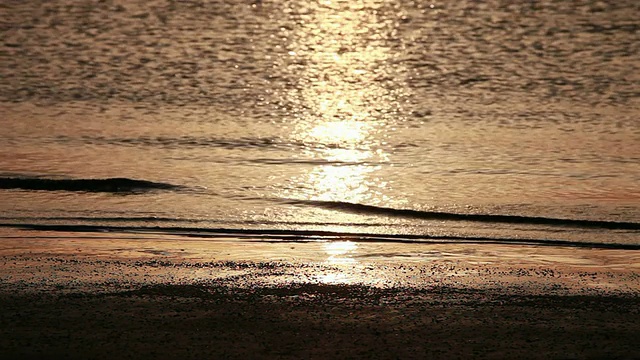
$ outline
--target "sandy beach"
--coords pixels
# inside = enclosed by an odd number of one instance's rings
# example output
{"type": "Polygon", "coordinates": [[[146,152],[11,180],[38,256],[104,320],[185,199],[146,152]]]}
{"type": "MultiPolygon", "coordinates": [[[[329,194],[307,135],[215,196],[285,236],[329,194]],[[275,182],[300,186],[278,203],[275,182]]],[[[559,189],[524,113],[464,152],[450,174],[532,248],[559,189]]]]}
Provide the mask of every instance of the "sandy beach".
{"type": "Polygon", "coordinates": [[[0,283],[0,359],[640,359],[640,45],[639,0],[442,1],[84,0],[13,0],[0,2],[0,283]]]}
{"type": "Polygon", "coordinates": [[[638,270],[640,255],[633,251],[486,245],[421,245],[413,249],[405,244],[400,251],[391,244],[354,244],[350,242],[282,243],[257,243],[243,239],[229,240],[183,239],[182,243],[161,235],[35,233],[5,229],[0,264],[0,357],[5,358],[345,358],[420,358],[443,359],[467,358],[578,359],[632,359],[640,357],[640,349],[636,337],[640,327],[640,276],[638,270]]]}

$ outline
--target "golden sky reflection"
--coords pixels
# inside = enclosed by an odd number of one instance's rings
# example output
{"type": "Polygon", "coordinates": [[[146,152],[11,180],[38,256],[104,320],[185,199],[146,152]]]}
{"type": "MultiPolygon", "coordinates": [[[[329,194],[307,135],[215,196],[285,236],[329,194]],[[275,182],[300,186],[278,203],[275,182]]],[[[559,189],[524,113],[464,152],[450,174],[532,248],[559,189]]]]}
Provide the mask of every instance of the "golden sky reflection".
{"type": "Polygon", "coordinates": [[[395,97],[379,79],[391,73],[389,60],[392,54],[385,39],[393,25],[378,18],[376,9],[385,4],[381,2],[371,1],[350,2],[346,1],[324,1],[317,4],[309,4],[312,9],[301,16],[301,20],[288,36],[289,41],[290,72],[294,74],[297,82],[295,89],[284,94],[287,103],[292,103],[297,110],[291,138],[306,145],[305,155],[322,163],[290,179],[290,188],[297,189],[292,195],[301,198],[318,200],[375,203],[383,201],[383,190],[388,184],[376,176],[379,164],[389,160],[380,145],[385,143],[385,125],[384,114],[391,113],[396,105],[395,97]]]}

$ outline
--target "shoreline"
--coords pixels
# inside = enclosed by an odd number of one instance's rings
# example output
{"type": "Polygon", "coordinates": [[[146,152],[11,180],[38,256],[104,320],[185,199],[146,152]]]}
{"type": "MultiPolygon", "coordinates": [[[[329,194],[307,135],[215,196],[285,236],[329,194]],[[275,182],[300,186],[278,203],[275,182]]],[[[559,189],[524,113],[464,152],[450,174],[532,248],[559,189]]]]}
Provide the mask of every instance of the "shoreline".
{"type": "Polygon", "coordinates": [[[165,235],[33,233],[15,234],[3,237],[0,257],[0,357],[26,359],[47,357],[84,358],[254,358],[277,359],[312,358],[389,358],[566,359],[601,358],[633,359],[640,357],[636,336],[640,329],[640,251],[524,246],[450,244],[406,245],[360,243],[349,241],[314,242],[297,244],[248,242],[241,239],[218,240],[186,238],[182,240],[165,235]]]}

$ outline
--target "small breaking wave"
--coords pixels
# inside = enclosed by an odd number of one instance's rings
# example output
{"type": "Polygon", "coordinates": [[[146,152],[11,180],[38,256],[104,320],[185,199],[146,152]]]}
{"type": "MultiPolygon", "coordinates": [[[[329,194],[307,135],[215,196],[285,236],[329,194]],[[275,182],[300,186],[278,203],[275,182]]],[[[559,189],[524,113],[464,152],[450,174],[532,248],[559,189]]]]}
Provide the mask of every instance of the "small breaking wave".
{"type": "Polygon", "coordinates": [[[286,202],[295,205],[311,206],[328,209],[352,213],[377,215],[407,218],[430,220],[467,221],[477,222],[521,224],[556,226],[568,226],[586,228],[598,228],[614,230],[640,230],[640,223],[631,222],[595,220],[571,219],[531,216],[511,215],[489,214],[467,214],[407,209],[399,209],[355,203],[335,201],[309,200],[286,200],[286,202]]]}
{"type": "Polygon", "coordinates": [[[125,193],[131,193],[155,190],[176,190],[184,187],[166,183],[124,178],[88,179],[63,179],[41,178],[13,177],[0,177],[0,189],[14,189],[44,191],[65,191],[88,192],[125,193]]]}

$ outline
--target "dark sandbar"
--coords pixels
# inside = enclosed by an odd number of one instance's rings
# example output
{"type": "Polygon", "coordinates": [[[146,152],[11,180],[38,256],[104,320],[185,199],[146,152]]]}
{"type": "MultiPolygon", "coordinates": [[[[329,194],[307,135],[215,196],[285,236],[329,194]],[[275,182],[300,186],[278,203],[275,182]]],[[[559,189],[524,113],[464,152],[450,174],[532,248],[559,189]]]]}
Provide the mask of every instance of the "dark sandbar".
{"type": "Polygon", "coordinates": [[[378,289],[354,285],[308,285],[248,289],[195,285],[156,285],[106,294],[34,295],[1,293],[0,357],[5,358],[38,358],[42,356],[72,358],[303,358],[513,358],[528,359],[637,358],[640,354],[637,336],[640,326],[640,301],[637,297],[503,295],[496,291],[460,290],[445,288],[418,291],[414,289],[378,289]]]}
{"type": "MultiPolygon", "coordinates": [[[[60,271],[50,280],[2,280],[0,288],[0,358],[121,358],[154,359],[263,358],[268,359],[333,358],[391,359],[400,358],[461,359],[585,359],[631,359],[640,357],[640,346],[636,339],[640,329],[640,298],[632,292],[546,295],[523,286],[486,288],[448,283],[421,287],[381,286],[324,283],[316,281],[267,282],[257,273],[290,276],[298,267],[291,264],[269,263],[173,264],[169,262],[107,262],[107,272],[103,263],[69,259],[31,259],[4,256],[3,263],[17,262],[35,273],[39,262],[52,262],[63,271],[74,272],[76,266],[83,267],[79,274],[100,269],[99,281],[87,282],[87,277],[67,278],[60,271]],[[207,281],[176,277],[192,268],[217,272],[251,270],[250,280],[242,276],[227,276],[207,281]],[[137,277],[126,275],[131,270],[140,272],[137,277]]],[[[403,265],[392,269],[397,273],[403,265]]]]}

